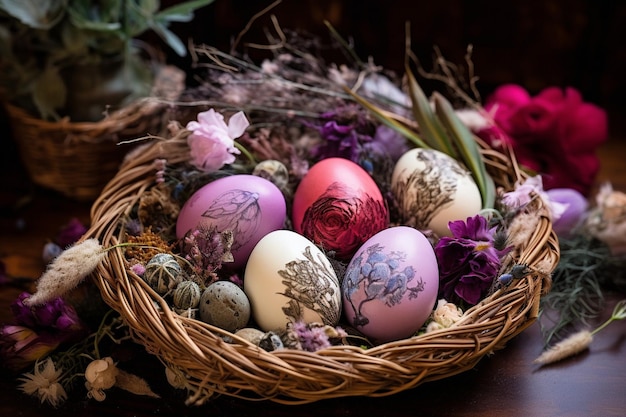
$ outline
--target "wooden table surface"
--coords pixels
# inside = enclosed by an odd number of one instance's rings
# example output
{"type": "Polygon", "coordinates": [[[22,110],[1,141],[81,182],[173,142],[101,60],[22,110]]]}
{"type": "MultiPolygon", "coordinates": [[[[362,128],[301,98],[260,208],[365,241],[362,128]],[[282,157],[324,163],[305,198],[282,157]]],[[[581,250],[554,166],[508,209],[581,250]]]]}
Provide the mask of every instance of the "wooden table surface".
{"type": "MultiPolygon", "coordinates": [[[[327,400],[301,406],[281,405],[267,401],[253,402],[224,397],[217,398],[201,407],[185,407],[183,393],[168,387],[162,375],[162,366],[147,354],[140,355],[135,365],[162,398],[156,399],[133,395],[117,389],[108,390],[105,402],[72,397],[57,411],[16,390],[14,377],[4,374],[0,379],[0,416],[268,416],[400,416],[404,415],[441,416],[521,417],[564,416],[599,417],[626,416],[626,321],[615,323],[598,333],[589,351],[552,366],[541,368],[531,362],[542,352],[542,341],[538,322],[512,340],[505,349],[481,360],[475,368],[462,374],[439,381],[427,383],[399,394],[381,398],[355,397],[327,400]]],[[[11,275],[31,279],[26,288],[33,289],[32,284],[45,268],[41,258],[42,247],[70,218],[76,217],[88,224],[89,204],[70,201],[51,192],[30,186],[16,161],[16,154],[4,152],[3,156],[0,225],[0,256],[11,275]]],[[[610,180],[616,189],[626,191],[626,136],[615,136],[599,150],[604,165],[597,181],[610,180]]],[[[22,289],[12,286],[0,287],[0,324],[10,320],[9,304],[22,289]]],[[[599,321],[608,317],[613,305],[625,294],[607,294],[607,306],[599,321]]]]}

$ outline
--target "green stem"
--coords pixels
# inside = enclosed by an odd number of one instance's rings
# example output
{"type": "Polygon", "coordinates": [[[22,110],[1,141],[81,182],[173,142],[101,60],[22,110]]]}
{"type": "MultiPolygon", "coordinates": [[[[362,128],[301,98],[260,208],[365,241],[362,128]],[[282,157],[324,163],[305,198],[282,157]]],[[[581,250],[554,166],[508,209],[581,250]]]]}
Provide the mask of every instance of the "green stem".
{"type": "Polygon", "coordinates": [[[606,327],[616,319],[614,317],[610,317],[609,319],[604,322],[604,323],[594,330],[591,333],[592,337],[594,335],[606,327]]]}
{"type": "Polygon", "coordinates": [[[622,300],[616,304],[610,318],[590,333],[592,336],[594,335],[614,321],[626,319],[626,300],[622,300]]]}
{"type": "Polygon", "coordinates": [[[244,146],[239,143],[235,141],[234,140],[234,144],[236,148],[240,150],[245,157],[249,160],[251,164],[256,165],[256,161],[254,157],[244,146]]]}

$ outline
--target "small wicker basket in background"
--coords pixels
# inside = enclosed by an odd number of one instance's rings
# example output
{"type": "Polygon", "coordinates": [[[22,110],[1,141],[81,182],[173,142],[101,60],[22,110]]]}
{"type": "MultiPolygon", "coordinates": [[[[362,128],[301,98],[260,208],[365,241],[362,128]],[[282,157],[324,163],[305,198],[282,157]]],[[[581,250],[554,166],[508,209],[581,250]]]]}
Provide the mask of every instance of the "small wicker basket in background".
{"type": "Polygon", "coordinates": [[[148,134],[159,134],[162,130],[164,105],[156,100],[147,98],[132,103],[106,116],[103,120],[96,122],[71,122],[66,119],[57,122],[47,121],[32,116],[24,110],[9,104],[5,104],[11,129],[11,133],[16,143],[24,166],[31,179],[35,184],[57,191],[66,196],[81,201],[94,201],[106,184],[117,172],[124,156],[130,147],[117,145],[122,141],[136,138],[148,134]]]}
{"type": "MultiPolygon", "coordinates": [[[[186,388],[190,391],[189,404],[198,404],[218,393],[245,399],[264,399],[287,404],[305,403],[334,397],[357,396],[385,396],[415,387],[423,383],[448,377],[473,368],[485,355],[504,348],[508,341],[532,324],[538,316],[540,297],[550,289],[550,274],[559,261],[559,247],[547,210],[537,198],[529,207],[529,214],[537,218],[537,225],[527,241],[513,251],[514,256],[507,261],[509,269],[513,264],[527,264],[533,272],[504,288],[499,289],[475,306],[466,311],[460,321],[451,327],[365,349],[355,346],[334,346],[314,352],[286,349],[268,352],[226,331],[197,320],[180,316],[138,276],[129,270],[122,247],[110,251],[93,276],[105,302],[121,314],[136,342],[142,344],[148,352],[157,356],[168,369],[185,378],[186,388]]],[[[125,161],[119,172],[103,191],[92,207],[92,227],[83,238],[96,237],[105,248],[124,241],[123,224],[143,193],[155,185],[154,159],[166,158],[169,165],[188,161],[189,153],[185,137],[178,135],[170,139],[153,141],[125,161]]],[[[480,143],[484,160],[496,184],[510,191],[516,182],[524,178],[512,155],[504,155],[480,143]]]]}

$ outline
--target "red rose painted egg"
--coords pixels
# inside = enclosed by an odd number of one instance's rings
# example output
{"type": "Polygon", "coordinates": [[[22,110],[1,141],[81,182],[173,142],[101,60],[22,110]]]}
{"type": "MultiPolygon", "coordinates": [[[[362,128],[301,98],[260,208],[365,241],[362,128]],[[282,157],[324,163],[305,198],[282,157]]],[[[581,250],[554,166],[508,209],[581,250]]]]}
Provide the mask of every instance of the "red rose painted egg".
{"type": "Polygon", "coordinates": [[[292,217],[294,230],[307,238],[327,251],[334,251],[337,259],[349,259],[360,246],[373,235],[387,227],[389,222],[389,214],[383,197],[377,185],[369,174],[357,164],[349,160],[341,158],[327,158],[313,165],[297,187],[293,200],[292,217]]]}

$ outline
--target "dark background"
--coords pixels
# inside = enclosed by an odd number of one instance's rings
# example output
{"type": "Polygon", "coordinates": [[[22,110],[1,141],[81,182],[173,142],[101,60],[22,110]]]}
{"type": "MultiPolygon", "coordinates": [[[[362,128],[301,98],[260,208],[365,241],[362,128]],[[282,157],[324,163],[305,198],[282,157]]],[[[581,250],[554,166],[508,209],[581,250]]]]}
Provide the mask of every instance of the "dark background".
{"type": "MultiPolygon", "coordinates": [[[[580,90],[585,100],[607,108],[620,110],[625,107],[626,83],[624,79],[626,72],[626,2],[609,0],[537,0],[517,1],[461,0],[414,1],[406,0],[284,0],[256,19],[239,44],[245,46],[246,42],[267,42],[262,30],[271,28],[270,15],[275,15],[282,28],[312,32],[327,41],[331,39],[323,21],[328,20],[343,36],[352,40],[355,49],[362,59],[371,56],[375,63],[399,72],[403,71],[406,30],[405,23],[410,22],[411,49],[426,67],[432,63],[433,47],[437,46],[449,61],[461,64],[468,45],[473,44],[473,61],[476,73],[480,78],[478,85],[483,97],[500,84],[520,83],[533,94],[548,86],[571,86],[580,90]]],[[[176,24],[171,27],[185,40],[191,39],[196,44],[206,43],[226,51],[252,17],[270,5],[272,1],[218,0],[197,12],[193,24],[176,24]]],[[[189,69],[189,58],[181,60],[171,56],[172,61],[189,69]]],[[[161,4],[166,5],[177,1],[169,0],[161,4]]]]}
{"type": "MultiPolygon", "coordinates": [[[[505,83],[518,83],[534,95],[547,86],[576,87],[582,94],[584,99],[605,108],[609,114],[609,136],[620,141],[626,139],[626,124],[622,115],[626,109],[626,46],[626,1],[610,0],[536,0],[514,1],[470,0],[284,0],[254,20],[238,44],[238,52],[259,53],[245,46],[251,42],[268,43],[265,31],[273,31],[270,16],[275,15],[281,28],[317,34],[322,41],[330,45],[331,37],[323,21],[328,20],[342,36],[350,40],[361,59],[371,57],[375,63],[402,74],[405,55],[406,23],[410,22],[411,50],[428,69],[432,61],[434,46],[438,47],[445,58],[454,63],[462,64],[468,45],[473,45],[472,61],[479,79],[477,86],[483,99],[498,86],[505,83]]],[[[193,22],[172,24],[170,28],[188,44],[207,44],[228,52],[234,40],[255,16],[275,2],[271,0],[216,0],[211,4],[197,11],[193,22]]],[[[4,117],[0,117],[1,177],[15,178],[16,172],[20,170],[18,152],[4,117]]],[[[142,37],[162,49],[168,61],[186,70],[190,86],[201,76],[190,57],[180,58],[166,48],[154,33],[146,33],[142,37]]],[[[162,8],[178,3],[182,0],[161,0],[162,8]]],[[[422,86],[429,93],[429,85],[421,82],[422,86]]]]}

